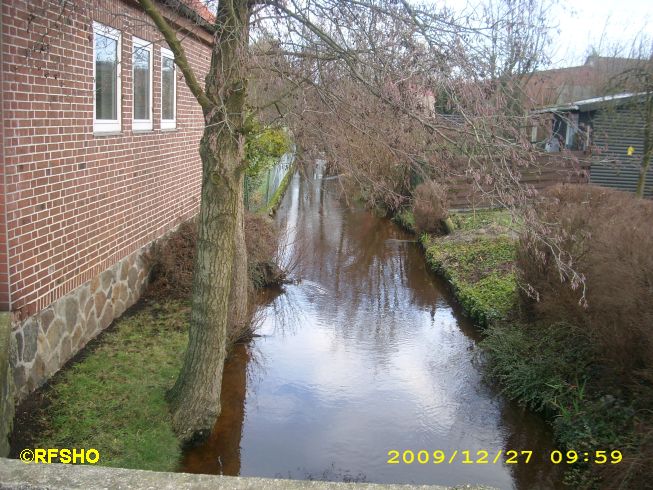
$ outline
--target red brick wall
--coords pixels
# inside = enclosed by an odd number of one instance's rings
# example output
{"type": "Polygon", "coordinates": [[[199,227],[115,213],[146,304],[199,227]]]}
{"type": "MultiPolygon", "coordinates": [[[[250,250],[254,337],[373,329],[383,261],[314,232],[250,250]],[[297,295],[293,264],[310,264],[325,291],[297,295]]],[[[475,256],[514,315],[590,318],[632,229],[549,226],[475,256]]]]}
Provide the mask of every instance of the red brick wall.
{"type": "MultiPolygon", "coordinates": [[[[8,259],[7,254],[6,219],[5,198],[4,183],[5,179],[4,174],[4,138],[0,136],[0,311],[7,311],[9,307],[8,259]]],[[[3,33],[5,28],[2,22],[0,22],[0,69],[0,85],[4,87],[3,82],[4,78],[3,59],[3,33]]],[[[4,109],[4,89],[0,93],[0,121],[4,121],[5,116],[4,109]]]]}
{"type": "MultiPolygon", "coordinates": [[[[59,0],[13,0],[2,4],[2,62],[4,181],[2,215],[6,209],[6,223],[0,222],[6,232],[9,276],[0,287],[0,303],[5,300],[7,287],[11,300],[11,309],[21,317],[29,316],[87,281],[195,213],[198,205],[201,169],[197,146],[204,126],[201,111],[177,70],[177,130],[160,130],[160,49],[165,43],[144,14],[131,1],[107,0],[89,2],[77,0],[74,11],[68,10],[62,14],[59,0]],[[122,31],[122,131],[120,135],[103,136],[93,135],[93,19],[122,31]],[[155,43],[153,57],[153,131],[139,134],[132,131],[132,95],[131,68],[132,34],[155,43]]],[[[199,79],[203,79],[209,65],[210,49],[194,35],[183,35],[184,47],[199,79]]],[[[0,230],[0,281],[3,277],[3,235],[0,230]]],[[[196,28],[197,35],[206,37],[206,33],[196,28]]]]}

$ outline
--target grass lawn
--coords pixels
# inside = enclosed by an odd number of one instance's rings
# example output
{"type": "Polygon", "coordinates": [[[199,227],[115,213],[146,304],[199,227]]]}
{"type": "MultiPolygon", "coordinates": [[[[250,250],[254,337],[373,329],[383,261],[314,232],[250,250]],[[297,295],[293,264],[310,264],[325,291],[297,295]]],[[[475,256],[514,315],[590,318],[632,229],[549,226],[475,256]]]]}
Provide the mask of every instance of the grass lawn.
{"type": "Polygon", "coordinates": [[[415,223],[415,219],[414,215],[412,211],[408,209],[403,209],[393,216],[392,221],[394,222],[408,231],[416,234],[415,223]]]}
{"type": "Polygon", "coordinates": [[[476,210],[475,212],[457,213],[452,214],[451,218],[457,229],[463,231],[469,231],[476,230],[490,226],[497,226],[510,227],[514,225],[512,217],[508,210],[498,209],[491,209],[489,210],[476,210]]]}
{"type": "Polygon", "coordinates": [[[506,211],[478,211],[474,214],[456,214],[451,217],[458,230],[452,235],[444,237],[422,235],[420,240],[425,250],[427,261],[432,268],[444,276],[450,283],[460,303],[470,316],[479,324],[485,326],[496,320],[505,319],[515,306],[517,297],[517,286],[514,268],[515,239],[506,234],[476,233],[483,229],[510,226],[510,216],[506,211]]]}
{"type": "Polygon", "coordinates": [[[101,343],[80,361],[63,371],[50,390],[47,428],[37,447],[82,448],[96,448],[101,455],[99,465],[165,471],[175,470],[181,454],[179,444],[171,426],[171,421],[164,395],[167,389],[171,387],[180,368],[182,356],[187,343],[187,324],[188,304],[180,301],[168,301],[164,303],[149,303],[132,314],[128,314],[117,320],[116,325],[103,335],[101,343]]]}

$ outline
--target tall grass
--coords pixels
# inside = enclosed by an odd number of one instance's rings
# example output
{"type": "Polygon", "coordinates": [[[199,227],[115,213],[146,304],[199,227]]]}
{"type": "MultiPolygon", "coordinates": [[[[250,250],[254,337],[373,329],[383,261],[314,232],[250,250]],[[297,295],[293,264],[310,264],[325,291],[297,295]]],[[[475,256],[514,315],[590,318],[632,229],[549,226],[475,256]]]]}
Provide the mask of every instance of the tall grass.
{"type": "Polygon", "coordinates": [[[483,344],[488,354],[489,375],[499,381],[508,396],[552,416],[556,437],[562,447],[579,451],[620,449],[624,454],[624,461],[618,465],[576,465],[566,476],[574,488],[649,488],[653,476],[653,378],[653,203],[622,192],[588,186],[558,186],[549,191],[534,210],[539,223],[524,227],[517,249],[516,264],[522,291],[537,291],[537,300],[525,293],[521,295],[522,311],[527,313],[518,323],[491,325],[483,344]],[[533,233],[533,229],[546,230],[556,239],[565,261],[585,279],[584,288],[575,288],[560,274],[550,248],[533,233]]]}

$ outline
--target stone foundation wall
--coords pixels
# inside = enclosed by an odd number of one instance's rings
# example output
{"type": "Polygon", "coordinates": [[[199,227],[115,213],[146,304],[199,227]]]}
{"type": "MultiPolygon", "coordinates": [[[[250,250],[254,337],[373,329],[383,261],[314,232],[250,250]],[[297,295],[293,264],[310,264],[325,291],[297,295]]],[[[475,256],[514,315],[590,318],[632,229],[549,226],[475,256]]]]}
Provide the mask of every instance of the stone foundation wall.
{"type": "Polygon", "coordinates": [[[6,312],[0,312],[0,457],[6,457],[9,453],[8,435],[11,433],[14,413],[14,403],[11,370],[9,365],[10,339],[10,315],[6,312]]]}
{"type": "Polygon", "coordinates": [[[149,272],[144,255],[149,247],[145,247],[127,256],[112,267],[68,294],[62,297],[46,308],[24,321],[14,323],[11,336],[10,364],[13,370],[16,403],[20,402],[25,396],[42,385],[93,338],[106,328],[129,307],[137,301],[146,286],[149,272]]]}

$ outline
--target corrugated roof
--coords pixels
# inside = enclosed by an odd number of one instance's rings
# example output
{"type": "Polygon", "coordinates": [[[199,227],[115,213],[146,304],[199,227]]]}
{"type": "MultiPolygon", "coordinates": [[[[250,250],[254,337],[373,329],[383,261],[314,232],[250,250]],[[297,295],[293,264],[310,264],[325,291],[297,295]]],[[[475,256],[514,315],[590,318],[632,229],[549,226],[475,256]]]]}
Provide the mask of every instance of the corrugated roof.
{"type": "Polygon", "coordinates": [[[604,105],[613,103],[617,105],[630,99],[635,97],[639,97],[646,94],[645,92],[643,93],[624,93],[586,99],[573,102],[567,104],[549,107],[532,112],[536,114],[552,112],[563,112],[576,111],[585,112],[594,110],[604,105]]]}

